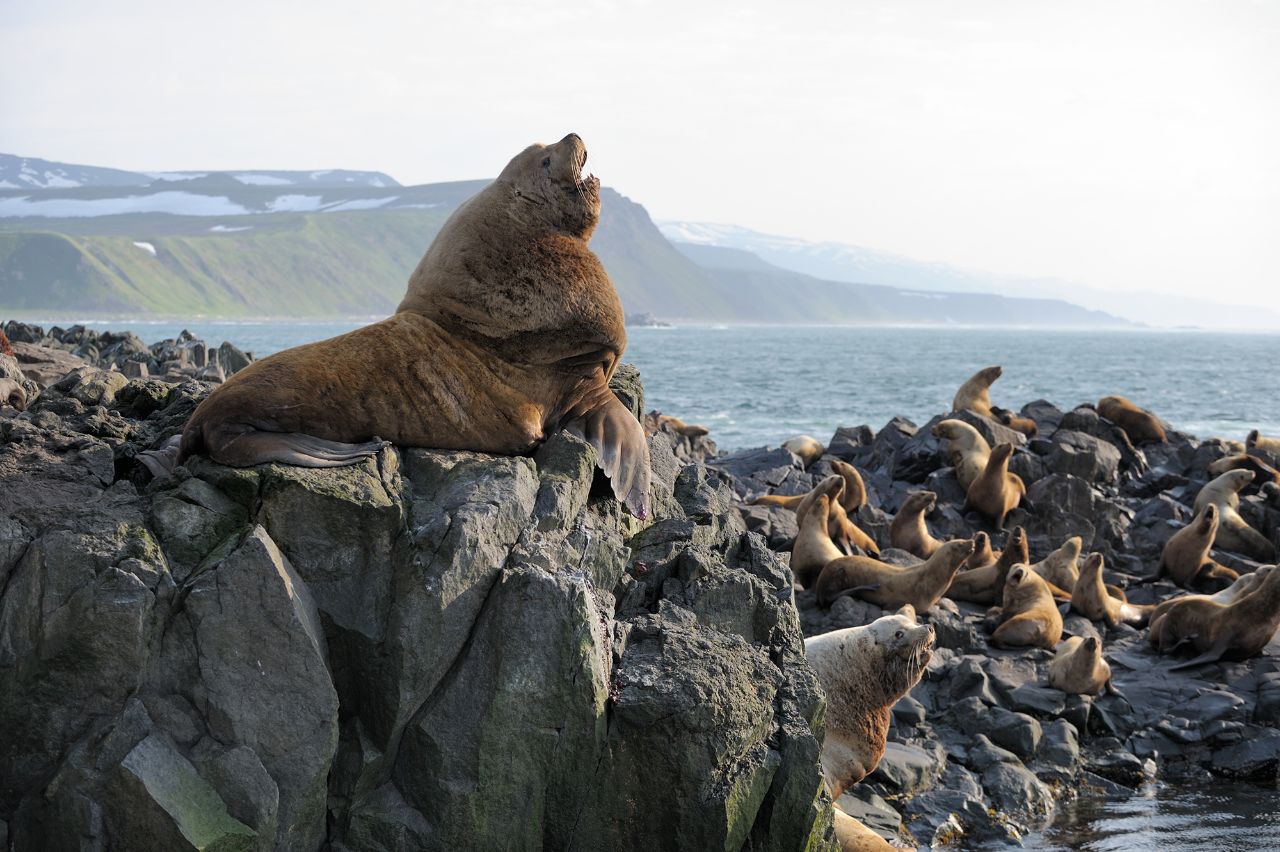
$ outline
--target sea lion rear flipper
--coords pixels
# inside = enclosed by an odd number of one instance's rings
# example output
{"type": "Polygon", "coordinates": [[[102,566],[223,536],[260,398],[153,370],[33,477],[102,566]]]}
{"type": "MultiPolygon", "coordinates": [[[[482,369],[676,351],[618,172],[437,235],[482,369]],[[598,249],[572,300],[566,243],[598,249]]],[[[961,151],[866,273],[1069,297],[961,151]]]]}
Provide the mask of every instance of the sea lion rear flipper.
{"type": "Polygon", "coordinates": [[[1224,641],[1219,641],[1207,651],[1199,656],[1176,664],[1170,667],[1168,671],[1177,671],[1195,667],[1219,661],[1227,649],[1228,643],[1224,641]]]}
{"type": "Polygon", "coordinates": [[[250,429],[226,440],[208,446],[210,458],[220,463],[238,467],[274,462],[313,468],[341,467],[354,464],[372,456],[390,443],[376,439],[363,443],[348,443],[329,440],[301,433],[272,432],[250,429]]]}
{"type": "Polygon", "coordinates": [[[159,448],[138,453],[136,457],[137,461],[144,465],[154,478],[162,478],[169,475],[177,465],[181,440],[181,434],[172,436],[164,441],[159,448]]]}
{"type": "Polygon", "coordinates": [[[648,447],[643,430],[639,422],[614,394],[609,393],[607,401],[566,426],[571,433],[588,441],[598,452],[598,464],[610,481],[616,498],[623,502],[634,516],[644,521],[649,513],[650,460],[648,447]]]}

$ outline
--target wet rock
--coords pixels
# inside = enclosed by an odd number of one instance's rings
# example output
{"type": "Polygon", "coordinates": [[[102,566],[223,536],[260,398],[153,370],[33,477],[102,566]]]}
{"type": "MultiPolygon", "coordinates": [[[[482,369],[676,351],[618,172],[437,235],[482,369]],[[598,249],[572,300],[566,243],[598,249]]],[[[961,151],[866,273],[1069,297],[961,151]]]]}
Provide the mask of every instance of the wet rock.
{"type": "Polygon", "coordinates": [[[1002,762],[993,764],[982,772],[982,785],[996,807],[1009,817],[1027,827],[1038,827],[1047,824],[1053,812],[1053,797],[1048,787],[1025,768],[1018,764],[1002,762]]]}
{"type": "Polygon", "coordinates": [[[1211,765],[1212,771],[1223,776],[1273,784],[1280,782],[1280,731],[1272,727],[1255,731],[1254,735],[1236,744],[1214,752],[1211,765]]]}
{"type": "Polygon", "coordinates": [[[1099,754],[1092,754],[1086,757],[1085,766],[1090,772],[1129,788],[1136,788],[1154,773],[1154,765],[1120,748],[1118,741],[1112,749],[1099,754]]]}

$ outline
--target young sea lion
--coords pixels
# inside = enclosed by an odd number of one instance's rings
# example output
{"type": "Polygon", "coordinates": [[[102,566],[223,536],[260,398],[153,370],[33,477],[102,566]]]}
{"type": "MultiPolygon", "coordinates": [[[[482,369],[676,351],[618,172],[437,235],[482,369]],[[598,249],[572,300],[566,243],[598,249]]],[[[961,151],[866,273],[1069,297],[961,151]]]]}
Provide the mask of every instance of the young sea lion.
{"type": "MultiPolygon", "coordinates": [[[[832,470],[844,479],[844,488],[839,498],[840,506],[848,513],[856,512],[866,501],[866,488],[861,475],[853,465],[838,459],[832,459],[830,463],[832,470]]],[[[813,492],[812,491],[797,495],[779,495],[767,494],[758,496],[749,502],[754,505],[761,504],[776,505],[796,510],[803,500],[813,492]]]]}
{"type": "Polygon", "coordinates": [[[889,533],[891,546],[904,550],[922,559],[927,559],[943,544],[931,535],[923,517],[935,507],[937,498],[934,491],[919,491],[909,494],[892,520],[889,533]]]}
{"type": "Polygon", "coordinates": [[[1208,483],[1197,495],[1194,505],[1197,512],[1210,503],[1216,504],[1220,521],[1214,541],[1215,546],[1234,552],[1242,553],[1257,561],[1270,562],[1276,558],[1276,549],[1269,539],[1248,525],[1238,512],[1239,500],[1238,492],[1255,479],[1255,474],[1248,470],[1229,470],[1208,483]]]}
{"type": "Polygon", "coordinates": [[[906,605],[896,613],[882,617],[865,626],[846,628],[806,639],[804,652],[827,696],[826,733],[819,762],[833,800],[872,771],[883,755],[889,726],[890,708],[918,682],[929,660],[934,640],[933,627],[917,625],[914,609],[906,605]]]}
{"type": "Polygon", "coordinates": [[[1084,638],[1073,636],[1068,638],[1056,649],[1054,658],[1049,662],[1048,673],[1049,686],[1068,694],[1096,695],[1105,689],[1113,691],[1110,665],[1103,659],[1099,640],[1095,637],[1084,638]]]}
{"type": "Polygon", "coordinates": [[[825,494],[830,498],[828,505],[828,531],[831,538],[845,554],[853,553],[855,548],[878,556],[878,547],[873,539],[850,520],[841,503],[846,480],[839,474],[832,474],[824,479],[812,490],[803,497],[795,509],[797,524],[803,523],[804,516],[814,504],[818,497],[825,494]]]}
{"type": "Polygon", "coordinates": [[[991,518],[997,529],[1003,530],[1006,515],[1019,505],[1026,493],[1026,487],[1019,475],[1008,472],[1008,463],[1014,449],[1012,444],[1000,443],[992,451],[983,472],[969,486],[965,503],[991,518]]]}
{"type": "Polygon", "coordinates": [[[1224,659],[1244,659],[1259,653],[1271,640],[1280,624],[1280,571],[1266,565],[1270,570],[1259,569],[1254,576],[1247,575],[1216,596],[1188,595],[1160,604],[1153,615],[1148,636],[1150,642],[1160,653],[1169,653],[1188,643],[1201,653],[1198,657],[1172,666],[1170,670],[1184,669],[1224,659]]]}
{"type": "Polygon", "coordinates": [[[1233,583],[1239,576],[1238,572],[1219,564],[1211,558],[1210,551],[1216,536],[1219,524],[1218,506],[1208,501],[1198,512],[1191,522],[1173,534],[1163,547],[1159,568],[1155,576],[1165,573],[1183,588],[1212,592],[1225,588],[1233,583]]]}
{"type": "Polygon", "coordinates": [[[616,291],[588,242],[600,216],[599,180],[582,174],[587,148],[575,133],[552,145],[532,145],[512,159],[498,177],[451,214],[410,278],[406,295],[393,317],[332,339],[287,350],[255,362],[230,378],[200,404],[185,427],[176,462],[201,453],[232,467],[274,462],[314,467],[350,465],[377,452],[388,441],[405,446],[515,454],[529,452],[550,433],[566,427],[591,442],[616,494],[638,518],[648,516],[650,468],[644,429],[607,385],[627,344],[622,308],[616,291]]]}
{"type": "Polygon", "coordinates": [[[830,561],[822,570],[815,585],[817,601],[821,606],[828,606],[843,593],[852,593],[887,610],[910,603],[918,612],[927,612],[945,593],[963,562],[973,551],[973,540],[959,539],[946,542],[927,560],[907,569],[864,556],[847,556],[830,561]]]}
{"type": "Polygon", "coordinates": [[[1016,527],[1009,535],[1005,548],[995,563],[960,571],[953,579],[945,594],[953,600],[992,605],[1001,600],[1008,572],[1017,564],[1025,564],[1028,559],[1028,547],[1025,532],[1022,527],[1016,527]]]}
{"type": "Polygon", "coordinates": [[[1052,650],[1061,639],[1063,624],[1062,616],[1044,580],[1025,565],[1017,565],[1007,575],[1003,593],[1003,604],[997,620],[998,624],[991,637],[992,644],[1009,647],[1034,646],[1052,650]]]}
{"type": "Polygon", "coordinates": [[[1096,552],[1089,555],[1079,573],[1078,581],[1074,584],[1071,599],[1071,608],[1093,621],[1103,621],[1108,628],[1116,628],[1121,622],[1140,627],[1146,624],[1155,606],[1129,604],[1124,598],[1113,596],[1103,581],[1104,557],[1096,552]]]}
{"type": "Polygon", "coordinates": [[[1057,549],[1048,554],[1044,559],[1030,566],[1031,569],[1052,586],[1065,590],[1068,597],[1079,577],[1079,560],[1084,540],[1079,536],[1074,536],[1069,538],[1057,549]]]}
{"type": "Polygon", "coordinates": [[[788,450],[801,459],[803,466],[807,468],[819,459],[825,451],[825,446],[811,436],[801,435],[790,439],[783,443],[782,447],[788,450]]]}
{"type": "Polygon", "coordinates": [[[1164,443],[1167,439],[1163,425],[1159,419],[1150,412],[1137,406],[1124,396],[1104,396],[1099,402],[1097,408],[1098,414],[1119,426],[1133,443],[1164,443]]]}
{"type": "Polygon", "coordinates": [[[970,556],[962,564],[960,570],[967,571],[994,564],[999,557],[991,548],[989,535],[983,531],[978,531],[973,535],[974,549],[970,556]]]}
{"type": "Polygon", "coordinates": [[[992,406],[991,410],[995,419],[1002,424],[1029,437],[1035,437],[1038,433],[1038,424],[1033,419],[1021,416],[1000,407],[992,406]]]}
{"type": "Polygon", "coordinates": [[[803,589],[810,587],[828,563],[846,555],[832,540],[827,521],[829,507],[832,499],[828,493],[820,493],[802,517],[798,515],[799,530],[792,546],[790,565],[793,576],[803,589]]]}
{"type": "Polygon", "coordinates": [[[953,400],[952,411],[967,410],[994,420],[988,388],[1002,375],[1002,366],[989,366],[979,371],[969,378],[958,390],[953,400]]]}
{"type": "Polygon", "coordinates": [[[703,437],[709,434],[709,428],[696,424],[689,424],[677,417],[662,414],[657,411],[651,411],[646,416],[646,431],[655,434],[659,431],[665,430],[689,438],[703,437]]]}
{"type": "Polygon", "coordinates": [[[959,485],[966,491],[985,468],[992,448],[976,429],[963,421],[948,418],[936,424],[930,431],[934,436],[948,441],[948,463],[953,466],[959,485]]]}

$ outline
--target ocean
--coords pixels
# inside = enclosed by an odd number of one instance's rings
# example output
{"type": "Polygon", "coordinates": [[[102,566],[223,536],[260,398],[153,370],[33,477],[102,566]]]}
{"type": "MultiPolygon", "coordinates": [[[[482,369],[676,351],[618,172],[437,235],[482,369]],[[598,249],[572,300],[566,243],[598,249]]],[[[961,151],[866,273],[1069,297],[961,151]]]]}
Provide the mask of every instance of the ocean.
{"type": "MultiPolygon", "coordinates": [[[[707,426],[722,450],[775,445],[797,434],[808,434],[825,442],[839,426],[869,425],[876,430],[897,414],[919,424],[948,411],[956,388],[981,367],[1000,363],[1005,373],[990,391],[994,404],[1014,410],[1041,397],[1065,409],[1117,393],[1154,412],[1176,428],[1201,438],[1216,436],[1241,440],[1252,429],[1280,436],[1280,334],[1179,331],[1094,331],[964,328],[689,326],[671,328],[631,328],[624,360],[638,365],[644,380],[647,407],[707,426]]],[[[119,320],[84,322],[95,329],[131,329],[149,343],[178,334],[184,327],[214,345],[226,340],[261,357],[292,346],[333,336],[367,323],[370,319],[295,322],[119,320]]],[[[74,318],[36,320],[45,326],[75,324],[74,318]]]]}

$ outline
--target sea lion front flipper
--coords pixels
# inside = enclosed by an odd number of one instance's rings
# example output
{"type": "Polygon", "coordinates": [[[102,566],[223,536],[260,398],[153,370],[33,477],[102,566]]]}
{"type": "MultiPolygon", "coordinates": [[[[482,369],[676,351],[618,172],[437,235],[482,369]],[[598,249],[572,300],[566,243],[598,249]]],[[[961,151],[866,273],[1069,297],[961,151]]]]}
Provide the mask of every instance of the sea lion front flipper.
{"type": "Polygon", "coordinates": [[[567,426],[570,432],[588,441],[597,450],[599,466],[610,481],[616,498],[625,503],[632,515],[641,520],[647,519],[650,507],[650,462],[648,446],[643,429],[638,419],[610,392],[606,401],[567,426]]]}
{"type": "Polygon", "coordinates": [[[1203,665],[1219,661],[1227,649],[1228,643],[1224,641],[1219,641],[1212,646],[1209,650],[1199,656],[1186,661],[1175,664],[1168,669],[1170,671],[1178,671],[1203,665]]]}

